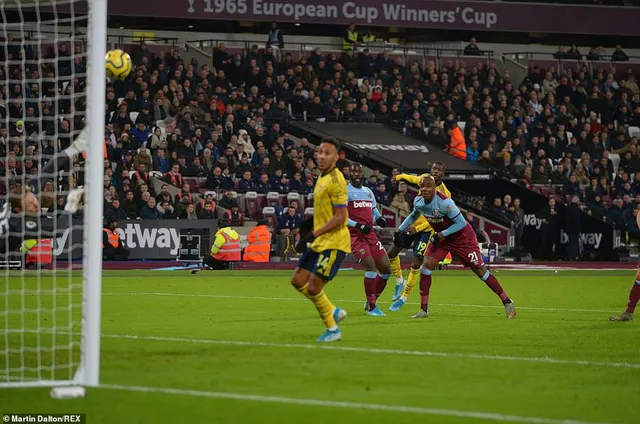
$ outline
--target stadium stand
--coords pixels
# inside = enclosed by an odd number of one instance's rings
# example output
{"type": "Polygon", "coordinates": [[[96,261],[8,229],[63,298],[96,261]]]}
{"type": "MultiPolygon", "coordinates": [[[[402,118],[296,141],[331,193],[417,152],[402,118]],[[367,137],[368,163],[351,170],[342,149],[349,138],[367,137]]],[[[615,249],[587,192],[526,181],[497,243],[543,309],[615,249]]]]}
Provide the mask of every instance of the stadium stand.
{"type": "MultiPolygon", "coordinates": [[[[265,207],[274,208],[276,215],[297,193],[300,213],[312,206],[309,196],[319,172],[314,161],[314,147],[291,133],[294,121],[381,123],[476,164],[482,165],[532,190],[565,202],[569,196],[579,195],[581,207],[591,215],[604,217],[621,199],[623,212],[616,225],[626,227],[640,199],[640,162],[637,145],[640,132],[640,91],[636,78],[640,65],[619,46],[582,52],[576,47],[561,48],[551,57],[522,54],[512,55],[527,71],[523,81],[514,80],[508,66],[502,66],[486,51],[437,52],[362,48],[356,52],[338,47],[316,48],[288,45],[288,49],[276,50],[247,42],[245,48],[217,43],[210,63],[199,63],[195,57],[185,61],[180,49],[125,43],[121,46],[130,52],[137,68],[126,81],[107,84],[105,144],[106,150],[105,209],[116,216],[122,213],[111,205],[116,198],[129,218],[139,218],[141,209],[147,206],[143,193],[159,196],[163,182],[168,184],[168,205],[158,201],[156,208],[173,210],[163,217],[180,217],[191,202],[201,211],[206,192],[219,218],[225,213],[224,192],[233,191],[234,200],[249,219],[260,218],[265,207]]],[[[0,109],[2,116],[10,115],[10,127],[0,129],[4,175],[36,172],[57,146],[68,144],[71,133],[82,125],[72,111],[84,110],[83,99],[56,105],[62,119],[55,123],[50,118],[54,104],[37,105],[50,90],[69,91],[84,83],[79,78],[59,86],[27,84],[24,91],[17,83],[0,109]],[[15,109],[23,94],[34,101],[23,111],[15,109]],[[57,134],[59,139],[39,143],[41,126],[45,135],[57,134]],[[38,126],[38,119],[45,119],[46,125],[38,126]]],[[[70,65],[64,58],[70,48],[81,51],[84,46],[52,45],[45,50],[48,58],[58,58],[57,66],[26,70],[33,75],[84,72],[84,58],[70,65]]],[[[82,176],[70,174],[55,182],[58,187],[71,187],[82,182],[82,176]]],[[[64,203],[44,198],[54,214],[64,203]]],[[[28,48],[24,53],[32,60],[38,53],[28,48]]],[[[385,191],[391,194],[398,188],[385,184],[385,191]]],[[[23,74],[10,69],[14,78],[23,74]]],[[[0,69],[3,81],[9,77],[0,69]]]]}

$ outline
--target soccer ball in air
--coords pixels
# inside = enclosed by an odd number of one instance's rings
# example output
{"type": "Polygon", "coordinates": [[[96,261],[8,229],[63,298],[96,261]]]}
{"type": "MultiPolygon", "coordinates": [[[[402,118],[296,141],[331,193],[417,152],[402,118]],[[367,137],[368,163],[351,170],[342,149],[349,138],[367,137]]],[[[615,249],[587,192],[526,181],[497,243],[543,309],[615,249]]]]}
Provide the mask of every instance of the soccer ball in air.
{"type": "Polygon", "coordinates": [[[107,51],[105,58],[106,73],[108,77],[119,80],[124,80],[131,72],[133,67],[132,60],[129,54],[119,49],[107,51]]]}

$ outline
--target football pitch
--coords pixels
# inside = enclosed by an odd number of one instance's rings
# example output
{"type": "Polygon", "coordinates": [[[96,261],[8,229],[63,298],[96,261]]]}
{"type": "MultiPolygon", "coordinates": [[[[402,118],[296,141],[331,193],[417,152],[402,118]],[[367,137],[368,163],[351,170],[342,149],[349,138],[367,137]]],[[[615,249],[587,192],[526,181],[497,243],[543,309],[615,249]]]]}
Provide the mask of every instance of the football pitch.
{"type": "MultiPolygon", "coordinates": [[[[403,311],[388,313],[393,281],[379,302],[387,317],[367,317],[363,311],[362,271],[341,271],[326,291],[332,301],[350,313],[341,325],[343,341],[322,345],[313,341],[324,329],[314,307],[289,285],[290,271],[206,271],[194,276],[185,271],[105,271],[103,285],[101,388],[90,388],[85,399],[51,400],[46,388],[0,389],[0,413],[86,413],[87,423],[406,423],[462,423],[507,422],[551,424],[560,423],[640,423],[640,322],[610,323],[608,317],[623,311],[635,271],[500,271],[495,274],[517,305],[517,320],[507,320],[498,298],[470,271],[444,271],[435,273],[431,294],[431,318],[411,321],[420,301],[417,288],[403,311]]],[[[0,368],[0,380],[19,377],[21,367],[24,379],[38,375],[28,367],[54,367],[40,377],[69,377],[69,354],[77,362],[77,347],[73,348],[80,319],[78,311],[66,309],[80,298],[61,289],[55,294],[35,295],[35,290],[52,290],[54,282],[51,276],[0,279],[0,286],[0,368]],[[57,350],[12,350],[20,346],[50,346],[54,336],[57,350]],[[52,328],[55,319],[55,331],[35,333],[18,329],[52,328]]],[[[59,280],[55,286],[63,288],[68,282],[59,280]]]]}

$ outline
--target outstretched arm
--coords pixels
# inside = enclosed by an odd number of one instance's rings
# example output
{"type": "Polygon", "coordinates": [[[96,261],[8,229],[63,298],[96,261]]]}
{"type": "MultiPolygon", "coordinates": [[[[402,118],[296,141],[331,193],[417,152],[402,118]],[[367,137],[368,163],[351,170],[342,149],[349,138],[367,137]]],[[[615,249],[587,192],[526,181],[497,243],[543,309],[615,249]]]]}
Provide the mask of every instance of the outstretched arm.
{"type": "Polygon", "coordinates": [[[417,220],[421,213],[414,208],[412,212],[401,224],[398,228],[401,231],[405,231],[417,220]]]}

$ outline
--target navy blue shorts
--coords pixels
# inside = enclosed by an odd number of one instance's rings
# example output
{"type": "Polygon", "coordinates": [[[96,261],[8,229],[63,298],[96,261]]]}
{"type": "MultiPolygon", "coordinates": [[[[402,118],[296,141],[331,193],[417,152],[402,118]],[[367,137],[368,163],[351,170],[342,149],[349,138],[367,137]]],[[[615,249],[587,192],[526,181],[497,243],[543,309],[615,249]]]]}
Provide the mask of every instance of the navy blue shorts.
{"type": "Polygon", "coordinates": [[[345,252],[338,250],[327,250],[320,252],[316,252],[309,248],[300,258],[298,262],[298,268],[307,270],[326,281],[330,281],[334,278],[338,271],[342,262],[346,256],[345,252]]]}
{"type": "Polygon", "coordinates": [[[418,259],[423,259],[427,250],[432,232],[430,231],[421,232],[416,234],[413,243],[413,252],[414,256],[420,258],[418,259]]]}

